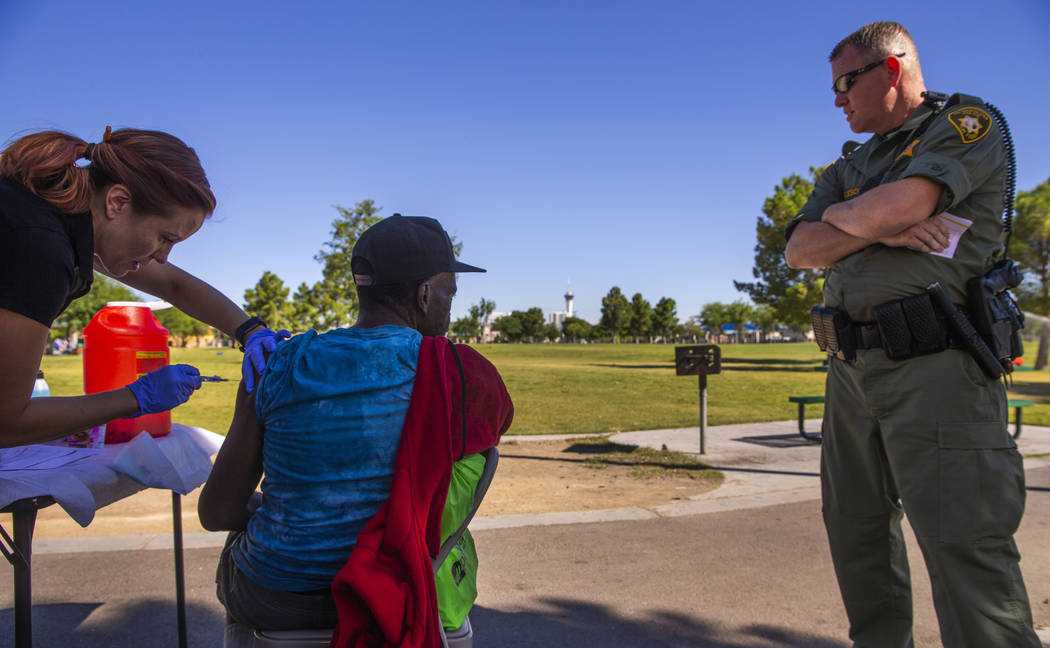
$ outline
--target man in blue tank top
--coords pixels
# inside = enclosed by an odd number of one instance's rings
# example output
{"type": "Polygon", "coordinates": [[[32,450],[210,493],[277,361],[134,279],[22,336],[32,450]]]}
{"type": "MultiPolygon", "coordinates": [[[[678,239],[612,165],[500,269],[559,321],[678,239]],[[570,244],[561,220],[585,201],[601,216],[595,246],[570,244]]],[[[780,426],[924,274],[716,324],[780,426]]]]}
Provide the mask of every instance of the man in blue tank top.
{"type": "Polygon", "coordinates": [[[218,594],[232,620],[258,629],[331,628],[337,623],[330,587],[336,573],[343,567],[361,529],[389,497],[395,457],[412,394],[422,336],[441,336],[448,330],[457,272],[485,272],[456,260],[449,237],[436,219],[393,215],[364,232],[354,249],[352,264],[361,310],[354,326],[321,333],[310,331],[281,343],[269,359],[266,373],[254,395],[240,389],[234,421],[199,500],[199,516],[205,529],[232,531],[221,557],[217,576],[218,594]],[[261,493],[254,491],[262,476],[261,493]]]}

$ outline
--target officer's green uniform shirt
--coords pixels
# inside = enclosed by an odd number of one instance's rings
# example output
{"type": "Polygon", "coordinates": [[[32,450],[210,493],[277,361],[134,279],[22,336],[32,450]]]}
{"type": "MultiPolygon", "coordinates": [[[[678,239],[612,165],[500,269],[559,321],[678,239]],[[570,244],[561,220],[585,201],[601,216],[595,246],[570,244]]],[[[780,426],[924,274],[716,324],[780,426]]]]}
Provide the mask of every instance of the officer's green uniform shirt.
{"type": "Polygon", "coordinates": [[[795,220],[819,222],[826,207],[857,195],[868,180],[884,173],[880,185],[913,176],[925,177],[945,187],[935,213],[944,212],[973,221],[951,259],[903,248],[874,244],[840,260],[829,269],[824,288],[825,305],[844,309],[854,321],[872,321],[872,306],[924,292],[929,284],[938,280],[957,304],[965,301],[965,281],[988,271],[1003,254],[1001,221],[1005,170],[1004,153],[998,128],[978,98],[956,95],[961,101],[942,110],[916,140],[913,134],[933,110],[925,104],[918,108],[903,126],[886,134],[872,136],[866,143],[830,164],[816,182],[814,190],[795,220]]]}

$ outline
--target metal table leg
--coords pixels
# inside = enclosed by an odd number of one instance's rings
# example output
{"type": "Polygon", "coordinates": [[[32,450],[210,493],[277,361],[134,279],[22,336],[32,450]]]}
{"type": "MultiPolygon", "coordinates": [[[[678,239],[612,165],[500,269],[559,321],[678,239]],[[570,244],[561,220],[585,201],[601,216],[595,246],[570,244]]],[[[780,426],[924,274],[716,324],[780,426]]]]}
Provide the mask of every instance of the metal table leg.
{"type": "Polygon", "coordinates": [[[802,402],[798,402],[798,426],[799,434],[805,439],[809,441],[818,443],[822,442],[822,438],[823,428],[820,434],[815,434],[806,432],[805,427],[805,407],[806,403],[802,402]]]}
{"type": "Polygon", "coordinates": [[[49,496],[41,496],[15,501],[2,510],[12,513],[13,539],[1,528],[2,540],[0,550],[13,567],[15,620],[14,644],[16,648],[32,648],[32,592],[31,575],[32,541],[38,509],[51,505],[55,501],[49,496]]]}
{"type": "Polygon", "coordinates": [[[25,510],[13,511],[14,543],[23,560],[14,562],[15,633],[15,648],[32,648],[32,601],[31,566],[32,540],[37,512],[36,507],[25,510]]]}
{"type": "Polygon", "coordinates": [[[181,517],[181,496],[176,492],[172,490],[173,534],[177,614],[179,648],[187,648],[184,568],[183,551],[183,539],[181,517]]]}

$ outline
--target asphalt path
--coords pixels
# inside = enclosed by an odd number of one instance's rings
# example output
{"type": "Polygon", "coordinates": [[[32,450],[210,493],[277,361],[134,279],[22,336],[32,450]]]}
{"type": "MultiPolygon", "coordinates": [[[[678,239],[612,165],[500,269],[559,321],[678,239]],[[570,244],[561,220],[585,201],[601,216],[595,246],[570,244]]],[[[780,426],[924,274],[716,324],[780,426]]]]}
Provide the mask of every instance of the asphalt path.
{"type": "MultiPolygon", "coordinates": [[[[645,647],[683,646],[748,648],[848,646],[845,618],[835,585],[816,496],[815,449],[785,442],[767,443],[734,464],[731,452],[714,452],[708,459],[734,477],[720,490],[676,508],[609,516],[610,521],[569,520],[565,517],[501,520],[483,517],[473,528],[480,556],[479,597],[471,616],[478,648],[634,646],[645,647]],[[790,461],[778,465],[753,460],[755,455],[781,447],[790,461]]],[[[80,547],[42,544],[33,561],[35,646],[91,648],[177,646],[172,554],[165,550],[104,550],[107,538],[84,538],[80,547]]],[[[1050,467],[1036,459],[1028,470],[1028,507],[1017,539],[1037,627],[1050,626],[1050,554],[1045,548],[1050,526],[1050,467]]],[[[186,551],[187,610],[190,647],[221,647],[224,612],[214,595],[214,571],[219,551],[215,538],[187,539],[205,547],[186,551]]],[[[927,578],[918,549],[908,532],[915,600],[916,647],[940,646],[927,578]]],[[[0,594],[0,636],[13,643],[13,602],[9,584],[0,594]]],[[[1050,431],[1026,428],[1025,437],[1050,439],[1050,431]]]]}

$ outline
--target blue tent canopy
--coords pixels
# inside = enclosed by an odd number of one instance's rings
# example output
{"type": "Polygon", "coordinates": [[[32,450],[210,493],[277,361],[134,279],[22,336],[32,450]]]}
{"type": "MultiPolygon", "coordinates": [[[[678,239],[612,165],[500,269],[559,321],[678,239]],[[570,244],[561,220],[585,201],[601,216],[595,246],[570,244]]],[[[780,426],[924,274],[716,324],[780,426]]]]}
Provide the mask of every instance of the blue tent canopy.
{"type": "MultiPolygon", "coordinates": [[[[723,324],[720,328],[723,333],[732,333],[736,331],[735,324],[723,324]]],[[[745,330],[752,332],[760,330],[760,328],[754,325],[748,323],[744,325],[745,330]]]]}

